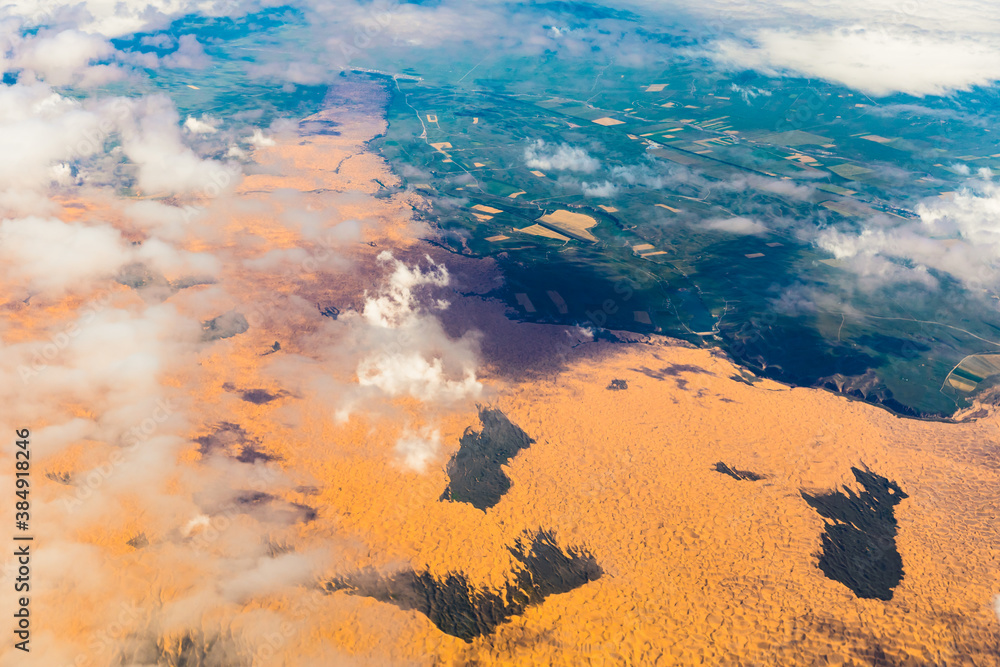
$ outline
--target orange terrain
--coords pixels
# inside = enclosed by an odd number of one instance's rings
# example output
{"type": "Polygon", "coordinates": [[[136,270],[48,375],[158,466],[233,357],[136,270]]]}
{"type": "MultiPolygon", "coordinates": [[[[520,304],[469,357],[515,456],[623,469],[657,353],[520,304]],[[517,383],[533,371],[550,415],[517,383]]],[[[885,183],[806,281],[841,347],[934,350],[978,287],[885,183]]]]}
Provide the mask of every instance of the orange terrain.
{"type": "MultiPolygon", "coordinates": [[[[999,415],[986,409],[961,424],[910,420],[836,394],[756,379],[717,353],[659,337],[618,344],[591,342],[577,329],[509,321],[498,303],[456,292],[486,293],[499,280],[491,261],[448,255],[418,240],[426,231],[411,216],[421,199],[411,191],[376,199],[374,179],[395,183],[387,165],[361,145],[380,128],[370,122],[333,136],[297,137],[256,152],[261,173],[247,177],[229,200],[209,205],[210,229],[190,228],[181,246],[223,258],[218,285],[186,288],[165,302],[193,322],[232,308],[248,315],[246,333],[173,352],[175,361],[149,371],[181,419],[166,421],[154,449],[141,449],[143,467],[121,467],[76,510],[63,510],[74,480],[110,458],[116,447],[89,437],[39,453],[37,503],[39,589],[33,600],[40,664],[467,665],[1000,665],[1000,629],[993,599],[1000,592],[999,415]],[[344,590],[324,590],[324,583],[355,572],[462,574],[476,591],[501,591],[518,564],[508,548],[527,531],[548,530],[561,548],[586,551],[600,567],[600,577],[530,605],[469,641],[442,632],[426,614],[344,590]],[[450,302],[436,310],[423,306],[421,330],[473,350],[477,374],[449,400],[428,400],[407,392],[359,393],[359,364],[374,343],[361,315],[388,270],[376,256],[387,249],[408,265],[428,266],[426,255],[449,269],[452,288],[433,292],[450,302]],[[890,514],[903,573],[888,599],[862,598],[820,568],[826,519],[806,498],[861,488],[852,467],[898,484],[890,514]],[[448,463],[467,428],[481,429],[477,404],[496,408],[534,441],[502,466],[511,487],[488,509],[440,499],[449,484],[448,463]],[[323,229],[348,221],[333,240],[311,229],[307,213],[319,215],[323,229]],[[416,463],[400,448],[407,437],[420,445],[416,463]],[[338,307],[340,319],[322,318],[316,305],[338,307]],[[302,213],[292,225],[288,206],[302,213]]],[[[23,307],[11,297],[5,343],[44,336],[83,303],[70,297],[23,307]]],[[[102,414],[107,396],[56,396],[34,429],[102,414]]],[[[120,284],[107,306],[138,313],[148,304],[120,284]]],[[[7,651],[0,664],[21,664],[7,651]]]]}

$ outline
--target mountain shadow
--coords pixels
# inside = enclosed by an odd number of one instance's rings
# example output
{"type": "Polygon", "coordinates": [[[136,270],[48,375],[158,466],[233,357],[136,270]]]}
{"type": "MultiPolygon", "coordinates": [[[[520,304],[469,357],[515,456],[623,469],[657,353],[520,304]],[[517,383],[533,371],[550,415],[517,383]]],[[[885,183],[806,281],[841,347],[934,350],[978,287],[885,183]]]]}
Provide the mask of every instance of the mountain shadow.
{"type": "Polygon", "coordinates": [[[530,606],[540,604],[549,596],[571,591],[602,576],[603,572],[592,555],[584,549],[572,548],[564,550],[557,545],[551,533],[540,530],[533,533],[527,532],[508,549],[518,563],[502,590],[491,590],[474,586],[463,573],[451,572],[439,577],[427,572],[403,571],[390,575],[381,575],[370,568],[325,582],[324,589],[328,594],[340,591],[368,597],[395,605],[401,609],[418,611],[426,616],[444,633],[471,642],[474,638],[492,633],[497,626],[522,613],[530,606]]]}
{"type": "Polygon", "coordinates": [[[827,523],[823,536],[819,567],[827,577],[845,585],[859,598],[891,600],[894,589],[902,580],[904,574],[901,557],[896,548],[897,521],[894,515],[894,507],[907,496],[896,483],[868,471],[852,467],[853,474],[864,490],[859,494],[844,486],[844,491],[814,496],[801,493],[806,502],[831,523],[827,523]]]}
{"type": "Polygon", "coordinates": [[[481,510],[495,506],[512,485],[501,467],[521,450],[529,447],[534,441],[524,431],[514,424],[499,410],[490,408],[480,408],[479,416],[483,427],[481,432],[474,432],[471,427],[467,428],[460,442],[460,448],[447,464],[447,471],[450,481],[440,499],[468,503],[481,510]]]}
{"type": "Polygon", "coordinates": [[[723,462],[719,462],[715,464],[715,470],[720,473],[725,474],[739,481],[758,481],[764,479],[763,475],[750,471],[732,468],[723,462]]]}

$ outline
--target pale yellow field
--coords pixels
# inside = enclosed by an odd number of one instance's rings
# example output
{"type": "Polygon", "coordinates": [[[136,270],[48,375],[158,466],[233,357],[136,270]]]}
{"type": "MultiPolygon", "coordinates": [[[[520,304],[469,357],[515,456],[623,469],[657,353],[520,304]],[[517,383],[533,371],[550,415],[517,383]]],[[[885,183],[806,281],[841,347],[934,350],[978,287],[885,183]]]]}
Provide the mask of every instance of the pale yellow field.
{"type": "Polygon", "coordinates": [[[1000,374],[1000,354],[982,354],[967,356],[956,368],[951,371],[945,380],[945,385],[964,393],[971,393],[978,387],[979,383],[988,378],[1000,374]],[[955,373],[958,369],[978,378],[978,380],[960,376],[955,373]]]}
{"type": "Polygon", "coordinates": [[[597,225],[599,222],[589,215],[562,210],[559,210],[543,216],[537,220],[552,226],[587,239],[591,241],[599,241],[588,230],[597,225]]]}
{"type": "Polygon", "coordinates": [[[654,205],[657,207],[663,208],[672,212],[676,213],[680,213],[682,211],[681,210],[662,203],[658,203],[654,205]]]}
{"type": "Polygon", "coordinates": [[[569,237],[537,224],[528,227],[516,230],[520,232],[532,235],[545,237],[565,241],[571,241],[569,237]]]}

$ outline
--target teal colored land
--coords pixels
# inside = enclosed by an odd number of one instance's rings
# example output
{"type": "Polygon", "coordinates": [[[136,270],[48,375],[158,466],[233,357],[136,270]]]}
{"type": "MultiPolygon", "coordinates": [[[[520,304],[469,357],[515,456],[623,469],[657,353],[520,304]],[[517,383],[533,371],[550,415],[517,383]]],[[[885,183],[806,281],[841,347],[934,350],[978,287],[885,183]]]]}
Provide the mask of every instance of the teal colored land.
{"type": "MultiPolygon", "coordinates": [[[[826,387],[912,415],[943,417],[968,404],[975,391],[945,379],[967,356],[1000,351],[1000,322],[994,285],[966,285],[943,271],[928,271],[933,288],[910,281],[873,281],[818,241],[830,230],[846,234],[919,224],[921,204],[954,196],[973,173],[1000,170],[1000,144],[991,134],[998,106],[973,92],[928,99],[896,95],[876,100],[831,83],[718,70],[695,58],[623,67],[599,52],[578,58],[386,48],[361,51],[342,76],[377,80],[389,93],[387,135],[372,142],[403,180],[430,202],[424,215],[438,233],[438,242],[456,253],[495,258],[507,281],[496,294],[521,319],[674,336],[700,345],[717,346],[757,374],[796,384],[826,387]]],[[[170,93],[183,116],[209,114],[233,126],[302,117],[330,100],[326,83],[276,84],[259,73],[311,49],[305,21],[292,10],[276,9],[240,19],[189,19],[171,26],[171,32],[197,35],[216,66],[203,71],[150,70],[147,86],[170,93]]],[[[154,53],[139,34],[117,45],[154,53]]],[[[891,260],[884,270],[908,270],[906,260],[891,260]]],[[[927,240],[944,248],[957,238],[946,235],[927,240]]]]}

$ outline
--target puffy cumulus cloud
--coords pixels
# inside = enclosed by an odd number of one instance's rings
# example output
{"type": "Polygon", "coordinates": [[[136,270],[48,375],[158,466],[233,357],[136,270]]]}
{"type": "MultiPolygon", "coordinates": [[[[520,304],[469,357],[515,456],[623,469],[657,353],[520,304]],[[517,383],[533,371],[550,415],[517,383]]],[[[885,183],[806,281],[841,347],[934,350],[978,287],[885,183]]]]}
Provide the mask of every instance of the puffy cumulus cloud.
{"type": "Polygon", "coordinates": [[[964,176],[968,176],[972,173],[971,169],[967,164],[961,163],[952,163],[947,166],[955,173],[964,176]]]}
{"type": "Polygon", "coordinates": [[[255,1],[234,3],[230,0],[124,0],[116,2],[105,0],[20,0],[5,6],[4,11],[9,15],[20,17],[29,25],[72,25],[87,33],[116,37],[164,26],[173,18],[190,14],[198,14],[210,16],[224,16],[252,11],[265,3],[255,1]]]}
{"type": "Polygon", "coordinates": [[[173,52],[163,58],[162,63],[168,67],[184,69],[203,69],[209,65],[211,60],[207,55],[195,35],[181,35],[178,40],[178,48],[173,52]]]}
{"type": "Polygon", "coordinates": [[[341,66],[335,66],[331,63],[291,61],[293,62],[279,62],[254,63],[248,67],[248,74],[255,78],[275,80],[298,85],[319,85],[329,82],[332,74],[346,68],[346,62],[341,66]]]}
{"type": "Polygon", "coordinates": [[[770,178],[754,174],[737,177],[721,183],[721,188],[739,191],[751,189],[769,193],[800,201],[806,201],[815,194],[816,190],[814,186],[798,183],[790,179],[770,178]]]}
{"type": "Polygon", "coordinates": [[[540,139],[530,143],[524,150],[524,157],[526,165],[533,169],[543,170],[572,171],[590,173],[597,171],[601,166],[600,161],[588,154],[586,150],[563,143],[556,147],[540,139]]]}
{"type": "Polygon", "coordinates": [[[431,311],[449,307],[447,301],[431,297],[421,300],[418,295],[425,288],[447,286],[450,279],[446,268],[426,258],[430,265],[427,270],[409,266],[385,250],[378,257],[380,263],[391,267],[391,271],[377,293],[368,295],[359,318],[363,325],[356,328],[356,336],[362,342],[363,357],[357,365],[357,378],[360,386],[376,389],[388,397],[409,396],[425,402],[452,402],[479,396],[483,388],[476,376],[477,342],[473,335],[454,341],[446,335],[440,322],[431,311]],[[429,311],[422,301],[429,302],[429,311]]]}
{"type": "Polygon", "coordinates": [[[180,250],[171,244],[154,237],[137,246],[126,241],[119,230],[106,223],[86,224],[50,218],[27,217],[0,220],[0,276],[11,285],[16,285],[30,296],[40,294],[46,297],[57,297],[65,293],[81,293],[93,289],[96,284],[114,277],[126,264],[137,263],[150,270],[173,277],[188,275],[209,276],[220,268],[219,262],[212,254],[180,250]]]}
{"type": "Polygon", "coordinates": [[[684,180],[685,175],[694,175],[683,167],[676,167],[651,161],[647,163],[636,165],[623,165],[612,167],[610,173],[613,178],[630,186],[641,186],[656,189],[660,189],[684,180]]]}
{"type": "Polygon", "coordinates": [[[946,274],[976,292],[986,289],[995,290],[1000,278],[1000,186],[993,182],[988,172],[983,172],[982,178],[973,180],[951,198],[928,200],[917,206],[918,219],[902,219],[880,216],[870,220],[859,228],[840,226],[822,230],[816,237],[816,244],[863,276],[879,281],[915,281],[932,287],[938,284],[931,271],[946,274]]]}
{"type": "Polygon", "coordinates": [[[618,193],[619,189],[617,185],[607,180],[600,183],[595,182],[591,183],[585,182],[581,183],[581,188],[584,195],[588,197],[611,197],[618,193]]]}
{"type": "Polygon", "coordinates": [[[132,427],[142,427],[141,439],[145,442],[155,434],[176,437],[177,433],[170,424],[182,427],[181,406],[188,404],[179,390],[161,386],[161,376],[168,368],[193,361],[201,331],[198,321],[181,315],[171,303],[159,304],[137,312],[121,292],[109,289],[101,293],[92,293],[70,320],[55,323],[38,338],[5,346],[0,356],[0,368],[4,381],[3,399],[16,408],[24,420],[52,425],[54,440],[45,444],[47,456],[60,454],[60,443],[68,447],[87,439],[118,445],[128,444],[132,427]],[[70,406],[85,403],[94,411],[83,416],[74,413],[70,406]],[[158,416],[151,428],[146,429],[142,423],[155,412],[158,416]]]}
{"type": "MultiPolygon", "coordinates": [[[[235,602],[243,602],[254,597],[268,594],[308,583],[331,560],[330,555],[317,552],[303,553],[286,553],[273,558],[260,555],[250,567],[242,568],[233,576],[227,579],[220,591],[222,598],[235,602]]],[[[189,614],[183,614],[182,617],[190,618],[189,614]]]]}
{"type": "Polygon", "coordinates": [[[184,143],[178,114],[172,102],[164,96],[157,95],[141,99],[133,103],[130,121],[122,131],[122,147],[126,156],[137,165],[136,182],[141,189],[150,193],[196,195],[213,197],[236,186],[241,173],[238,167],[215,160],[203,159],[184,143]]]}
{"type": "MultiPolygon", "coordinates": [[[[430,267],[426,271],[417,266],[411,267],[401,261],[394,258],[390,251],[382,251],[378,257],[378,261],[393,268],[384,283],[381,292],[366,299],[362,315],[366,321],[375,326],[383,328],[398,328],[414,324],[421,315],[421,309],[417,300],[416,289],[422,286],[433,286],[442,287],[449,284],[450,278],[446,267],[435,263],[427,256],[430,267]]],[[[448,302],[436,300],[433,307],[440,309],[446,307],[448,302]]]]}
{"type": "Polygon", "coordinates": [[[733,83],[729,85],[731,91],[739,95],[744,102],[749,105],[758,97],[772,97],[772,91],[752,86],[743,86],[733,83]]]}
{"type": "Polygon", "coordinates": [[[925,261],[938,260],[931,265],[970,283],[984,283],[995,281],[1000,273],[1000,186],[992,181],[989,172],[983,172],[984,181],[976,179],[949,199],[929,200],[917,206],[924,232],[930,237],[950,239],[949,241],[933,249],[923,248],[929,255],[925,261]],[[941,252],[940,246],[945,245],[945,251],[941,252]]]}
{"type": "Polygon", "coordinates": [[[21,73],[23,79],[40,79],[51,85],[58,86],[73,84],[86,86],[101,85],[120,78],[124,75],[124,71],[109,65],[93,65],[94,61],[107,59],[116,51],[105,37],[69,29],[57,31],[45,30],[21,39],[14,38],[13,50],[14,56],[7,61],[7,68],[21,73]]]}
{"type": "Polygon", "coordinates": [[[251,136],[246,141],[256,148],[275,146],[275,140],[272,138],[264,135],[263,131],[256,127],[251,136]]]}
{"type": "Polygon", "coordinates": [[[172,278],[194,275],[199,277],[210,276],[220,270],[222,266],[222,262],[216,255],[209,252],[194,252],[178,247],[163,239],[155,237],[151,237],[140,244],[131,248],[132,261],[140,263],[149,268],[172,278]]]}
{"type": "Polygon", "coordinates": [[[938,288],[938,281],[930,274],[926,265],[909,265],[900,260],[907,260],[905,247],[912,249],[915,244],[923,244],[927,240],[907,233],[888,233],[868,228],[856,233],[832,229],[822,231],[815,242],[817,246],[831,253],[847,268],[858,274],[861,288],[872,290],[883,286],[888,283],[913,282],[930,289],[938,288]]]}
{"type": "Polygon", "coordinates": [[[218,131],[212,119],[205,116],[199,119],[192,116],[188,116],[183,125],[184,129],[195,134],[212,134],[218,131]]]}
{"type": "MultiPolygon", "coordinates": [[[[447,269],[425,257],[403,261],[386,251],[379,254],[376,265],[365,270],[376,272],[375,287],[365,291],[359,308],[344,309],[335,319],[323,319],[323,325],[298,343],[308,353],[275,355],[266,362],[268,378],[296,394],[319,397],[340,423],[359,413],[398,415],[399,401],[433,413],[462,406],[466,401],[480,398],[486,390],[477,376],[479,361],[479,335],[473,330],[457,338],[447,334],[439,313],[451,305],[438,293],[451,283],[447,269]]],[[[282,276],[283,264],[290,261],[305,266],[300,254],[268,252],[252,263],[253,268],[282,276]]],[[[315,320],[317,303],[297,300],[294,310],[315,320]]],[[[274,317],[289,317],[266,308],[258,319],[266,321],[274,317]]],[[[329,268],[334,273],[356,271],[357,266],[329,268]]]]}
{"type": "Polygon", "coordinates": [[[442,447],[440,431],[430,427],[425,427],[417,431],[407,428],[400,436],[395,445],[395,451],[402,465],[411,470],[421,473],[425,471],[430,463],[434,461],[439,455],[442,447]]]}
{"type": "Polygon", "coordinates": [[[103,152],[105,142],[131,112],[129,104],[121,99],[83,103],[60,95],[44,84],[34,83],[0,87],[0,153],[6,158],[0,162],[0,187],[23,189],[47,188],[53,181],[52,167],[61,163],[85,159],[103,152]]]}
{"type": "Polygon", "coordinates": [[[461,379],[450,379],[447,375],[441,358],[427,359],[419,352],[397,352],[378,355],[362,360],[357,371],[359,384],[364,387],[373,387],[392,397],[408,395],[423,401],[454,401],[477,396],[482,392],[482,384],[476,379],[475,370],[464,367],[461,379]]]}
{"type": "Polygon", "coordinates": [[[724,232],[741,235],[757,235],[762,234],[768,231],[768,227],[760,221],[740,216],[739,217],[710,219],[700,224],[700,228],[711,230],[724,232]]]}
{"type": "Polygon", "coordinates": [[[19,279],[28,286],[29,293],[40,292],[46,293],[59,292],[71,288],[87,289],[94,279],[111,277],[129,258],[130,252],[119,231],[108,225],[94,226],[63,222],[55,219],[25,218],[3,220],[0,224],[0,263],[6,282],[16,284],[19,279]]]}
{"type": "Polygon", "coordinates": [[[140,40],[140,45],[160,49],[166,49],[174,47],[176,45],[176,41],[170,34],[162,33],[152,35],[145,35],[140,40]]]}
{"type": "Polygon", "coordinates": [[[771,300],[772,308],[778,313],[789,316],[796,317],[816,312],[819,308],[817,300],[829,294],[814,287],[797,283],[786,288],[776,297],[771,300]]]}
{"type": "Polygon", "coordinates": [[[142,98],[98,97],[80,100],[61,95],[45,83],[32,82],[0,86],[0,152],[5,158],[0,164],[0,208],[0,215],[23,215],[45,209],[37,195],[47,195],[55,189],[79,186],[96,187],[117,187],[124,178],[145,192],[172,195],[211,197],[230,190],[238,183],[241,174],[239,166],[201,157],[185,143],[176,109],[168,98],[160,96],[142,98]],[[118,167],[127,159],[134,166],[122,170],[118,167]]]}
{"type": "Polygon", "coordinates": [[[799,32],[767,29],[754,33],[750,42],[725,39],[713,45],[708,53],[718,64],[739,69],[754,69],[772,76],[789,75],[820,78],[847,86],[875,96],[884,96],[899,92],[918,96],[947,94],[953,91],[989,85],[1000,79],[1000,44],[975,42],[950,36],[894,33],[857,27],[811,32],[799,32]]]}
{"type": "Polygon", "coordinates": [[[125,219],[136,228],[153,235],[157,239],[169,241],[183,241],[193,226],[207,231],[204,223],[211,216],[212,208],[197,206],[191,204],[173,205],[149,199],[131,202],[122,205],[121,212],[125,219]]]}

